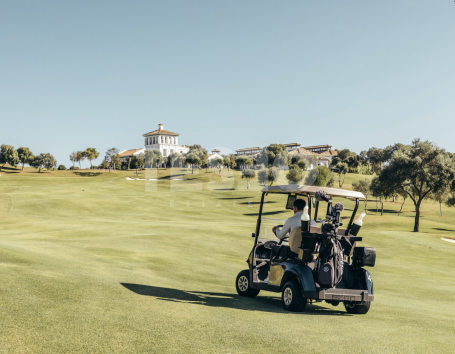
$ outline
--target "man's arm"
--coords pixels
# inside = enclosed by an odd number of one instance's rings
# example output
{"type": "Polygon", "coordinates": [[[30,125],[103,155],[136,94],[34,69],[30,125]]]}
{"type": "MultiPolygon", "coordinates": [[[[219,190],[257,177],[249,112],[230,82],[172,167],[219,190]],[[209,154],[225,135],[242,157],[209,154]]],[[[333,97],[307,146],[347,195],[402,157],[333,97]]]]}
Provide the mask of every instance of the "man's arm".
{"type": "Polygon", "coordinates": [[[279,228],[276,229],[276,233],[277,238],[282,239],[290,232],[290,229],[291,227],[289,219],[285,221],[285,223],[281,229],[279,228]]]}

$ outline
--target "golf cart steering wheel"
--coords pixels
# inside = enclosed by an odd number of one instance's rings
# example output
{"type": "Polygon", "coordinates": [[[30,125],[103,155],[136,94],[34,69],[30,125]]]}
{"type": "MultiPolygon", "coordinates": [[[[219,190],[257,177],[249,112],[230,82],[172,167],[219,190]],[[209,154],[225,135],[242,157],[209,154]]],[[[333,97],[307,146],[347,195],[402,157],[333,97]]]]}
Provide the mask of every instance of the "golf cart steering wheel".
{"type": "Polygon", "coordinates": [[[282,241],[288,241],[288,237],[284,237],[282,240],[281,238],[278,244],[279,245],[280,245],[284,242],[282,241]]]}

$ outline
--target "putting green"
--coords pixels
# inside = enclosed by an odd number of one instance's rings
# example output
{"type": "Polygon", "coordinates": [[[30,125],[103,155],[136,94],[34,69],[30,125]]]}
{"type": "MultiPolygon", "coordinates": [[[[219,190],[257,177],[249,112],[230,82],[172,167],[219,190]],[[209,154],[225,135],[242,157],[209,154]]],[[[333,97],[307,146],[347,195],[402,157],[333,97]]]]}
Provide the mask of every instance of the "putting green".
{"type": "MultiPolygon", "coordinates": [[[[309,305],[304,313],[289,313],[282,310],[279,294],[262,292],[254,299],[240,298],[235,291],[234,283],[237,273],[246,267],[245,261],[251,248],[261,187],[254,180],[249,191],[239,172],[223,170],[220,178],[217,173],[175,169],[141,172],[138,177],[150,179],[168,177],[186,179],[173,181],[131,181],[125,177],[136,178],[136,171],[103,173],[96,171],[37,173],[33,170],[1,172],[0,181],[0,314],[0,352],[41,353],[79,352],[110,353],[115,352],[184,353],[328,353],[454,353],[455,313],[455,245],[440,239],[455,236],[455,209],[444,208],[444,217],[440,217],[438,203],[425,202],[422,209],[421,233],[412,233],[414,215],[411,200],[406,202],[401,217],[396,216],[403,200],[385,202],[385,216],[376,213],[375,203],[370,200],[361,235],[364,239],[363,245],[377,248],[377,264],[370,271],[373,277],[376,299],[367,315],[348,315],[341,305],[336,307],[323,303],[309,305]]],[[[284,211],[284,198],[270,196],[265,211],[270,218],[284,219],[290,216],[290,211],[284,211]]],[[[345,188],[350,188],[352,181],[366,176],[347,175],[345,188]]]]}

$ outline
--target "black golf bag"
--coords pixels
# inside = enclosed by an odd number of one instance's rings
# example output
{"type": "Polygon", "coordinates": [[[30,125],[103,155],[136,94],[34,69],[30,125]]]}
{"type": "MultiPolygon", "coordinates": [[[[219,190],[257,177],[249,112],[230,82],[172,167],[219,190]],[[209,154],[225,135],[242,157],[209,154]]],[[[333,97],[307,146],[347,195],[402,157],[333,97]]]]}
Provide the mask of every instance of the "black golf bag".
{"type": "Polygon", "coordinates": [[[343,250],[339,241],[335,238],[328,237],[324,240],[321,245],[315,269],[315,277],[318,284],[322,287],[331,288],[336,286],[342,280],[344,258],[343,257],[343,250]]]}

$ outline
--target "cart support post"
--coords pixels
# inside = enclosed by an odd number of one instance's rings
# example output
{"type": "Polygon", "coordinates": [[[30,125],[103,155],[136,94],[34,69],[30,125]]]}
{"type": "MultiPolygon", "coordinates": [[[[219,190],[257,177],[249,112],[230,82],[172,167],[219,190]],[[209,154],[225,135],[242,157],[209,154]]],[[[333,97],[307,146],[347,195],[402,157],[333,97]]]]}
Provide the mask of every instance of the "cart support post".
{"type": "Polygon", "coordinates": [[[308,198],[308,203],[309,213],[310,219],[308,223],[308,230],[306,230],[306,232],[310,233],[311,221],[311,205],[312,199],[311,201],[311,196],[308,192],[307,196],[308,198]]]}
{"type": "Polygon", "coordinates": [[[258,218],[256,226],[256,231],[254,245],[258,244],[257,243],[258,238],[261,224],[262,213],[263,209],[264,200],[265,196],[265,192],[263,192],[261,197],[261,201],[260,206],[258,218]]]}
{"type": "Polygon", "coordinates": [[[345,236],[349,236],[348,235],[352,226],[353,221],[354,219],[359,206],[359,200],[360,199],[356,198],[356,202],[354,210],[349,222],[349,223],[346,229],[345,236]]]}

